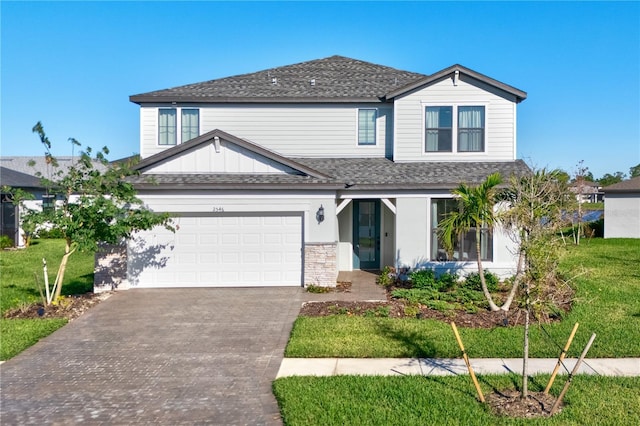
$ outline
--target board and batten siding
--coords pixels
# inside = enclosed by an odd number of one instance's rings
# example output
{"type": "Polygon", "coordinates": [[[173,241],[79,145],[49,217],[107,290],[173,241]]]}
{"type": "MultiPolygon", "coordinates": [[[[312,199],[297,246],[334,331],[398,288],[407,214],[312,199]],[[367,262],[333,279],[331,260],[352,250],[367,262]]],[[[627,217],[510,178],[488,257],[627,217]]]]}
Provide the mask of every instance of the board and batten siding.
{"type": "Polygon", "coordinates": [[[153,167],[150,173],[245,173],[272,174],[293,173],[294,170],[275,161],[231,143],[221,141],[218,151],[213,142],[185,152],[153,167]]]}
{"type": "MultiPolygon", "coordinates": [[[[247,140],[286,156],[295,157],[383,157],[392,155],[393,131],[393,107],[388,104],[307,105],[301,104],[273,105],[254,105],[225,104],[216,106],[202,105],[196,106],[178,105],[182,107],[197,107],[200,111],[200,134],[218,129],[247,140]],[[378,110],[376,125],[376,145],[359,146],[357,142],[358,116],[358,108],[374,108],[378,110]]],[[[157,118],[159,105],[143,105],[141,109],[141,157],[145,158],[171,147],[158,145],[157,118]]]]}
{"type": "Polygon", "coordinates": [[[515,142],[516,128],[516,105],[514,97],[491,86],[462,75],[455,86],[451,78],[446,78],[429,86],[395,99],[395,143],[394,160],[402,162],[421,161],[513,161],[516,157],[515,142]],[[485,105],[485,111],[485,152],[475,153],[457,152],[443,153],[425,152],[424,145],[424,110],[426,105],[485,105]]]}

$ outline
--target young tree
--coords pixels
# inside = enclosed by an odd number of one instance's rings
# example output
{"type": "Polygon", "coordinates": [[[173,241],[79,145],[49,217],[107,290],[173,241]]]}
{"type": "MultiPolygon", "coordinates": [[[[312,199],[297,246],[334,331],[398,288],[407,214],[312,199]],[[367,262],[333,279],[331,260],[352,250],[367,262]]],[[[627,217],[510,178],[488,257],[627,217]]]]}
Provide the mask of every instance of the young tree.
{"type": "MultiPolygon", "coordinates": [[[[109,149],[105,147],[94,155],[92,149],[88,147],[80,153],[75,163],[66,170],[61,170],[56,159],[51,152],[51,144],[43,129],[42,125],[39,121],[33,128],[33,132],[37,133],[46,150],[45,159],[54,170],[51,176],[41,177],[46,188],[60,196],[62,201],[61,206],[50,211],[31,211],[26,214],[28,221],[42,225],[48,224],[60,230],[65,241],[65,251],[54,283],[55,293],[53,299],[54,303],[60,296],[66,267],[69,257],[77,250],[96,250],[99,242],[117,244],[132,236],[134,232],[160,226],[173,230],[170,216],[165,213],[156,213],[146,208],[137,197],[133,185],[125,179],[138,173],[126,162],[114,164],[105,159],[109,149]]],[[[69,139],[75,147],[81,145],[74,139],[69,139]]]]}
{"type": "Polygon", "coordinates": [[[498,221],[494,208],[497,202],[498,186],[503,180],[498,172],[490,175],[480,184],[472,187],[462,183],[451,192],[458,198],[459,209],[450,213],[445,219],[440,222],[438,230],[445,248],[448,252],[452,252],[455,242],[459,236],[475,228],[476,242],[477,264],[483,293],[487,300],[492,311],[497,311],[501,309],[495,303],[487,287],[481,257],[481,228],[485,227],[491,232],[498,221]]]}
{"type": "Polygon", "coordinates": [[[525,302],[525,321],[523,345],[523,376],[522,397],[528,397],[528,362],[530,313],[538,307],[545,305],[550,293],[547,289],[558,279],[557,268],[560,256],[560,241],[557,235],[558,230],[566,224],[564,212],[568,203],[573,203],[573,197],[569,191],[566,182],[558,171],[547,171],[543,169],[521,177],[512,177],[505,198],[508,202],[508,207],[500,217],[507,229],[519,243],[519,263],[515,281],[523,283],[525,302]]]}
{"type": "Polygon", "coordinates": [[[572,223],[573,229],[574,241],[576,245],[579,245],[581,236],[583,232],[583,220],[582,218],[583,214],[582,205],[583,201],[582,196],[586,194],[590,187],[586,182],[593,182],[593,175],[584,164],[584,160],[580,160],[576,167],[574,181],[574,186],[578,200],[577,207],[577,211],[575,215],[576,224],[572,223]]]}

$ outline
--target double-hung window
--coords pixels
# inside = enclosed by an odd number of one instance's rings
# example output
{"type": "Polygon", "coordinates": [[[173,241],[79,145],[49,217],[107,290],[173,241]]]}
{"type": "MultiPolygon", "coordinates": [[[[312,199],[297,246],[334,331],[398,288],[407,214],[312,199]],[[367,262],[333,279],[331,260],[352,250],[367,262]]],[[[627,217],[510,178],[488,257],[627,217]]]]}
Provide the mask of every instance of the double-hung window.
{"type": "MultiPolygon", "coordinates": [[[[450,213],[459,208],[458,200],[449,198],[447,199],[431,199],[431,226],[432,230],[431,259],[435,261],[476,261],[478,256],[476,241],[476,227],[472,227],[468,232],[460,234],[456,238],[451,251],[447,250],[438,235],[438,224],[450,213]]],[[[492,261],[493,247],[493,239],[489,229],[481,226],[480,231],[480,259],[484,261],[492,261]]]]}
{"type": "Polygon", "coordinates": [[[159,139],[158,141],[159,145],[177,145],[177,134],[176,109],[159,109],[158,124],[159,139]]]}
{"type": "Polygon", "coordinates": [[[458,151],[463,152],[484,152],[484,133],[485,113],[484,106],[458,106],[458,151]]]}
{"type": "Polygon", "coordinates": [[[168,146],[174,145],[185,142],[199,136],[199,110],[192,108],[160,108],[158,114],[158,144],[168,146]],[[178,116],[180,116],[180,120],[178,122],[178,116]],[[180,134],[180,139],[177,138],[180,134]]]}
{"type": "Polygon", "coordinates": [[[427,106],[425,116],[425,139],[426,143],[425,150],[428,152],[452,152],[452,127],[453,123],[452,116],[452,106],[427,106]]]}
{"type": "Polygon", "coordinates": [[[184,107],[181,111],[181,142],[185,142],[199,136],[199,109],[184,109],[184,107]]]}
{"type": "Polygon", "coordinates": [[[377,109],[358,109],[358,145],[376,145],[376,127],[377,109]]]}
{"type": "Polygon", "coordinates": [[[485,106],[462,106],[452,105],[450,106],[425,106],[425,152],[485,152],[485,106]]]}

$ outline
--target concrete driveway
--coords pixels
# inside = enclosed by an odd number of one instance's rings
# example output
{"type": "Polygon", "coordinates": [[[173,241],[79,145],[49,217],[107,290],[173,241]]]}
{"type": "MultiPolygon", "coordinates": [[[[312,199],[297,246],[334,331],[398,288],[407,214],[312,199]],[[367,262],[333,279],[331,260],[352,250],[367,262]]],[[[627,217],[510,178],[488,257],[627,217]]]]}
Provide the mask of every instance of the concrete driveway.
{"type": "Polygon", "coordinates": [[[271,382],[276,376],[292,324],[298,312],[303,295],[302,288],[218,288],[200,289],[132,290],[115,294],[77,319],[19,355],[0,366],[1,394],[0,421],[3,425],[96,423],[103,424],[208,424],[240,425],[281,424],[278,407],[271,391],[271,382]]]}

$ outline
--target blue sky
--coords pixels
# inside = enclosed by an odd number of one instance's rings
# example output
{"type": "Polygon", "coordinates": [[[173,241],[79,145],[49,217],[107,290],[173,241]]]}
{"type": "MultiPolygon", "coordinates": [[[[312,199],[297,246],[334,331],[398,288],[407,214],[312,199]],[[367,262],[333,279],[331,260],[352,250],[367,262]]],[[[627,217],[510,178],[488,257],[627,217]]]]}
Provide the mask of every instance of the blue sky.
{"type": "Polygon", "coordinates": [[[127,100],[130,95],[305,61],[338,54],[427,75],[457,63],[528,92],[528,98],[518,106],[518,156],[537,167],[560,167],[571,173],[581,159],[597,179],[605,173],[628,172],[630,167],[640,163],[640,2],[444,2],[65,2],[1,2],[1,23],[1,155],[41,155],[44,151],[31,127],[41,120],[57,155],[71,155],[69,136],[95,148],[109,146],[112,160],[138,152],[139,125],[138,107],[127,100]]]}

